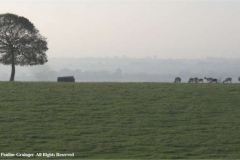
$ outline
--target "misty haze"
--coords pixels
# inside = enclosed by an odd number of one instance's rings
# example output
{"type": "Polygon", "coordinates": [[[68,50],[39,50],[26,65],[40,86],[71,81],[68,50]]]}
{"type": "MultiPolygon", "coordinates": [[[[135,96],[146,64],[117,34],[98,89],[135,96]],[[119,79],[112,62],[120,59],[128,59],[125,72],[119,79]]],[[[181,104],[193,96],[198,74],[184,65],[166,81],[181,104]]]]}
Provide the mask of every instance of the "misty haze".
{"type": "Polygon", "coordinates": [[[170,1],[155,0],[145,1],[135,1],[131,0],[127,1],[112,0],[102,1],[70,1],[1,1],[0,9],[2,13],[11,13],[23,16],[32,21],[39,30],[41,34],[48,38],[49,50],[47,53],[49,58],[58,57],[80,58],[89,57],[112,57],[125,55],[132,58],[141,58],[157,56],[160,59],[183,59],[203,59],[209,57],[239,58],[240,26],[239,18],[240,12],[240,1],[216,1],[212,0],[206,1],[186,1],[182,0],[170,1]]]}
{"type": "MultiPolygon", "coordinates": [[[[196,77],[200,78],[209,77],[214,77],[222,81],[227,77],[232,77],[234,82],[238,82],[238,79],[240,71],[240,59],[212,58],[211,57],[204,59],[159,59],[156,57],[137,58],[117,57],[110,58],[104,57],[106,58],[50,58],[48,63],[42,66],[26,67],[16,67],[17,71],[16,76],[16,81],[56,81],[58,76],[74,76],[77,83],[78,82],[152,82],[172,82],[176,76],[182,77],[182,82],[187,82],[190,77],[196,77]]],[[[1,65],[0,71],[1,75],[0,76],[1,80],[6,81],[9,79],[10,73],[10,67],[1,65]]]]}
{"type": "MultiPolygon", "coordinates": [[[[190,77],[201,77],[210,76],[218,78],[232,77],[235,83],[239,75],[240,31],[240,24],[239,20],[240,10],[240,1],[160,1],[156,0],[146,1],[124,1],[111,0],[107,1],[21,1],[17,2],[11,1],[1,1],[0,11],[4,12],[18,14],[30,19],[45,37],[46,35],[50,50],[46,53],[50,61],[43,66],[25,67],[16,67],[16,81],[55,81],[57,76],[65,76],[74,75],[77,81],[102,81],[139,82],[143,81],[164,82],[172,82],[175,76],[181,76],[185,82],[190,77]]],[[[0,80],[7,80],[10,75],[10,66],[1,66],[0,73],[0,80]]]]}

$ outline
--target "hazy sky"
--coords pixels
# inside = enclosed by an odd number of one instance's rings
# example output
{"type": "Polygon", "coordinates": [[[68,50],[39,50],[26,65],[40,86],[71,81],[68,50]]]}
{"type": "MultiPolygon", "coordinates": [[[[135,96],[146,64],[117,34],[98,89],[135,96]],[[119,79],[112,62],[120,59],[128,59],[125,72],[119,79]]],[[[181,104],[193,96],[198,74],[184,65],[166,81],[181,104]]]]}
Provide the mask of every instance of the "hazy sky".
{"type": "Polygon", "coordinates": [[[33,23],[43,36],[47,38],[49,46],[48,57],[112,57],[116,56],[139,57],[156,56],[159,58],[194,58],[217,57],[240,58],[240,1],[221,1],[211,0],[193,1],[181,0],[170,1],[150,0],[146,1],[128,0],[111,0],[105,1],[99,0],[95,1],[91,0],[85,1],[56,1],[35,1],[0,1],[0,14],[7,13],[11,13],[26,17],[33,23]]]}

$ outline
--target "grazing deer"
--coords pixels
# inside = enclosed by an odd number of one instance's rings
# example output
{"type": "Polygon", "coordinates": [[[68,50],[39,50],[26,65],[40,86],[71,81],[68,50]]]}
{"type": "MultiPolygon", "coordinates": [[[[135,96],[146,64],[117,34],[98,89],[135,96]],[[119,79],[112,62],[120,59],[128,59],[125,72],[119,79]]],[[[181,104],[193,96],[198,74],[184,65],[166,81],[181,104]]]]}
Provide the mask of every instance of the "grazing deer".
{"type": "Polygon", "coordinates": [[[196,83],[198,83],[198,78],[196,76],[194,79],[195,84],[196,83]]]}
{"type": "Polygon", "coordinates": [[[189,78],[188,84],[189,83],[193,83],[194,81],[194,79],[193,78],[189,78]]]}
{"type": "Polygon", "coordinates": [[[223,83],[228,82],[232,83],[232,78],[226,78],[223,82],[223,83]]]}
{"type": "Polygon", "coordinates": [[[212,78],[208,78],[204,77],[205,80],[206,78],[207,82],[210,82],[214,79],[212,78]]]}
{"type": "Polygon", "coordinates": [[[180,77],[176,77],[174,83],[181,83],[181,78],[180,77]]]}
{"type": "Polygon", "coordinates": [[[199,79],[198,80],[198,84],[199,82],[203,83],[203,79],[201,78],[199,79]]]}
{"type": "Polygon", "coordinates": [[[216,83],[217,83],[217,79],[212,79],[209,83],[215,82],[216,83]]]}

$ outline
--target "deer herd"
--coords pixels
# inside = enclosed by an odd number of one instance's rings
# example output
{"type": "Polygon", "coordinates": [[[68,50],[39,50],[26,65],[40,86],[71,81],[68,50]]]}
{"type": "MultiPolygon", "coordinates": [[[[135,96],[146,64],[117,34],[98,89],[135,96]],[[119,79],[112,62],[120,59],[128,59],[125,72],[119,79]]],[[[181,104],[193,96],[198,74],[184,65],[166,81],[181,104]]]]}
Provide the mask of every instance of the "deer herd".
{"type": "MultiPolygon", "coordinates": [[[[210,78],[204,77],[204,79],[195,77],[196,78],[189,78],[188,83],[204,83],[204,80],[208,81],[206,82],[209,83],[218,83],[218,79],[209,77],[210,78]]],[[[180,77],[176,77],[174,81],[174,83],[181,83],[181,79],[180,77]]],[[[232,83],[232,78],[226,78],[223,82],[223,83],[227,82],[232,83]]],[[[238,77],[238,81],[240,82],[240,77],[238,77]]]]}

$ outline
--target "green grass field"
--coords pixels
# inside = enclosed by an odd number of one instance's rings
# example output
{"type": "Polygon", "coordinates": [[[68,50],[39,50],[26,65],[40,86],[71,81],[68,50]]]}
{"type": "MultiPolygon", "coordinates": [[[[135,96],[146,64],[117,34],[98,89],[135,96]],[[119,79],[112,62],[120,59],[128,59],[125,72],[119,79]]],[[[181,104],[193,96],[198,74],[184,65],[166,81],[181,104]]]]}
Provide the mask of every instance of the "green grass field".
{"type": "Polygon", "coordinates": [[[116,159],[191,159],[195,158],[214,159],[229,158],[240,159],[240,84],[184,84],[162,83],[71,83],[37,82],[0,82],[0,153],[57,153],[74,153],[74,158],[95,159],[113,158],[116,159]]]}

